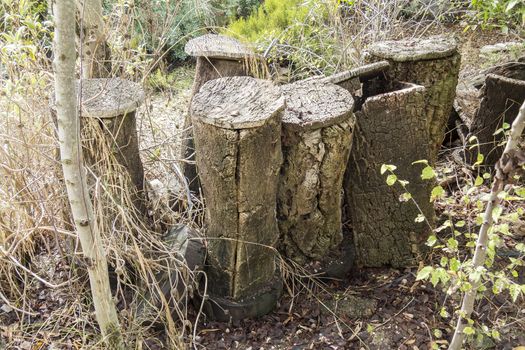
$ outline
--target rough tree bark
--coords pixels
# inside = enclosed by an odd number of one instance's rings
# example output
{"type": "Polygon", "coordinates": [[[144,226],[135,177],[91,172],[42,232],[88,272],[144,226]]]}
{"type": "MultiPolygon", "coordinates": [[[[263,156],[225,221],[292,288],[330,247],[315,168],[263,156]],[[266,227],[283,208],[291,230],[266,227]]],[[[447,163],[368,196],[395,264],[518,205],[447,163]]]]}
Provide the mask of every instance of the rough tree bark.
{"type": "Polygon", "coordinates": [[[396,83],[391,90],[378,94],[365,88],[362,109],[355,112],[357,122],[351,154],[345,176],[344,186],[350,215],[352,222],[358,265],[370,267],[385,266],[402,267],[414,264],[430,231],[427,223],[414,223],[419,211],[413,203],[400,203],[399,196],[404,192],[396,186],[388,186],[380,172],[381,164],[392,164],[397,166],[396,173],[399,179],[409,181],[408,190],[419,205],[424,215],[432,222],[434,215],[433,205],[429,202],[432,185],[428,182],[420,179],[421,168],[411,164],[415,161],[428,158],[430,151],[428,135],[428,124],[424,116],[424,87],[406,83],[396,83]]]}
{"type": "Polygon", "coordinates": [[[231,77],[217,79],[206,83],[194,98],[191,107],[192,120],[195,132],[196,157],[206,203],[208,261],[207,272],[211,307],[208,312],[212,318],[227,320],[259,316],[272,310],[279,295],[279,283],[276,275],[275,248],[279,235],[276,217],[276,198],[279,170],[282,162],[281,147],[281,113],[284,103],[280,90],[269,82],[248,77],[231,77]]]}
{"type": "Polygon", "coordinates": [[[432,37],[425,39],[412,39],[397,41],[386,41],[373,44],[368,48],[369,53],[368,61],[386,60],[391,64],[388,73],[391,80],[402,81],[421,85],[426,88],[425,97],[425,112],[429,133],[431,151],[428,158],[432,163],[436,161],[438,152],[444,139],[447,122],[452,109],[460,66],[460,57],[456,44],[452,39],[440,37],[432,37]]]}
{"type": "Polygon", "coordinates": [[[282,87],[287,106],[283,116],[282,136],[283,164],[281,171],[278,194],[278,213],[279,227],[287,256],[304,265],[309,259],[326,260],[330,257],[327,253],[338,246],[342,239],[341,210],[343,175],[348,161],[355,121],[352,111],[354,103],[351,94],[346,90],[335,85],[314,80],[309,80],[286,85],[282,87]]]}
{"type": "Polygon", "coordinates": [[[109,349],[124,349],[122,336],[115,306],[113,302],[110,289],[106,256],[99,232],[96,225],[86,180],[86,174],[83,164],[80,140],[80,130],[77,100],[75,70],[76,53],[75,48],[75,8],[73,0],[56,0],[54,7],[54,13],[56,21],[55,34],[55,50],[53,66],[55,73],[55,91],[61,159],[68,196],[76,228],[82,248],[89,276],[96,317],[106,344],[109,349]]]}
{"type": "MultiPolygon", "coordinates": [[[[492,74],[487,75],[483,86],[480,91],[481,102],[473,119],[470,129],[470,135],[477,136],[479,144],[479,152],[484,155],[484,165],[493,166],[501,156],[503,148],[499,145],[503,139],[503,133],[493,135],[497,129],[501,128],[504,122],[512,124],[518,113],[519,108],[525,99],[525,63],[517,63],[513,72],[505,71],[510,77],[492,74]]],[[[468,152],[467,160],[471,163],[477,162],[478,152],[478,148],[474,147],[468,152]]]]}
{"type": "Polygon", "coordinates": [[[111,173],[116,175],[121,174],[123,169],[131,181],[126,191],[131,194],[131,201],[141,216],[146,217],[146,194],[144,184],[144,174],[142,162],[140,158],[135,116],[136,110],[144,100],[143,90],[139,84],[118,78],[108,79],[82,79],[82,112],[81,117],[84,154],[87,164],[98,177],[111,173]],[[112,153],[115,163],[107,162],[106,155],[100,150],[107,150],[112,153]]]}
{"type": "MultiPolygon", "coordinates": [[[[523,103],[516,118],[513,122],[511,129],[510,136],[502,155],[496,166],[496,174],[492,186],[489,200],[487,204],[478,236],[476,247],[472,263],[473,270],[484,265],[486,260],[488,239],[488,234],[493,222],[493,215],[494,209],[498,207],[501,200],[498,195],[503,189],[515,170],[519,167],[525,164],[525,153],[523,150],[519,151],[518,146],[525,127],[525,103],[523,103]]],[[[476,281],[471,281],[472,286],[469,291],[465,292],[455,331],[448,350],[457,350],[461,349],[465,336],[464,330],[468,320],[472,314],[477,293],[482,282],[480,278],[476,281]]]]}
{"type": "MultiPolygon", "coordinates": [[[[260,62],[253,51],[236,40],[225,36],[212,34],[207,34],[191,40],[185,45],[185,52],[189,55],[197,57],[196,71],[191,96],[191,100],[198,93],[202,85],[208,81],[222,77],[237,76],[249,76],[253,75],[253,70],[257,67],[260,62]]],[[[185,135],[183,137],[183,145],[182,154],[185,161],[183,168],[183,172],[189,183],[190,189],[197,194],[200,188],[194,153],[193,131],[191,128],[191,117],[187,114],[184,124],[185,135]]]]}
{"type": "Polygon", "coordinates": [[[81,20],[81,43],[82,47],[81,54],[82,70],[81,74],[83,79],[94,78],[104,78],[110,76],[112,67],[111,60],[111,52],[106,40],[106,34],[104,26],[102,0],[77,0],[77,5],[81,20]]]}

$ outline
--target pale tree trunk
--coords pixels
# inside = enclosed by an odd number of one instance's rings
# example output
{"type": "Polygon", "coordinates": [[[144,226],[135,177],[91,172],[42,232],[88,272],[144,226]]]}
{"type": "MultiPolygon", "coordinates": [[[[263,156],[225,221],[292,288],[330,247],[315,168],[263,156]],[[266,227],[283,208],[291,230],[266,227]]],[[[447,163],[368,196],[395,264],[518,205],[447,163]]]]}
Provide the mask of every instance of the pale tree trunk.
{"type": "Polygon", "coordinates": [[[86,79],[91,78],[102,78],[109,77],[111,72],[111,62],[110,51],[106,39],[103,17],[102,0],[77,0],[77,5],[81,20],[81,33],[80,37],[81,41],[82,78],[86,79]]]}
{"type": "MultiPolygon", "coordinates": [[[[493,210],[499,206],[500,202],[498,195],[503,189],[505,184],[512,173],[518,167],[524,162],[524,155],[519,153],[518,148],[519,141],[525,127],[525,103],[523,103],[516,118],[513,123],[511,129],[510,136],[502,156],[496,165],[496,172],[495,179],[492,185],[490,196],[483,218],[483,222],[479,233],[473,260],[472,268],[475,269],[484,265],[487,253],[488,232],[493,222],[493,210]]],[[[462,346],[465,336],[464,331],[467,321],[470,317],[473,311],[477,291],[482,283],[481,279],[472,283],[472,287],[469,291],[465,292],[454,335],[448,350],[459,350],[462,346]]]]}
{"type": "Polygon", "coordinates": [[[55,73],[55,93],[61,161],[70,204],[76,229],[77,230],[89,276],[96,316],[108,349],[123,349],[123,341],[117,316],[115,304],[113,303],[109,284],[108,270],[105,252],[103,248],[100,234],[96,225],[86,180],[86,173],[83,165],[80,141],[80,120],[78,115],[75,70],[76,53],[75,46],[75,11],[74,0],[56,0],[54,8],[54,12],[56,24],[55,35],[54,69],[55,73]]]}

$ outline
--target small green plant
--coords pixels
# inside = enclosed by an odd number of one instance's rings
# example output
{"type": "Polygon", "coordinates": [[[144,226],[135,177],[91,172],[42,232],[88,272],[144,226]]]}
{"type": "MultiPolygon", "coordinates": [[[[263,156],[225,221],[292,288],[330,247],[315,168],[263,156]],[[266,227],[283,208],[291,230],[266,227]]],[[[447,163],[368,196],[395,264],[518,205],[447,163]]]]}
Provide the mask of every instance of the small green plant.
{"type": "Polygon", "coordinates": [[[476,24],[466,28],[475,27],[479,24],[483,28],[497,27],[501,29],[504,33],[508,33],[509,29],[519,29],[521,26],[521,31],[525,26],[525,0],[471,0],[471,7],[476,11],[473,19],[476,24]]]}
{"type": "MultiPolygon", "coordinates": [[[[443,212],[444,220],[427,239],[426,245],[432,249],[433,260],[428,264],[420,267],[415,280],[429,281],[433,287],[442,288],[448,298],[458,301],[455,296],[471,290],[474,285],[479,285],[477,292],[486,295],[495,295],[506,293],[514,303],[525,294],[525,284],[519,283],[520,271],[525,265],[525,244],[514,241],[512,250],[504,249],[504,243],[515,236],[515,228],[525,213],[524,207],[515,204],[525,203],[525,187],[518,185],[513,185],[498,195],[503,205],[493,208],[492,217],[494,223],[488,232],[487,258],[483,266],[473,267],[473,257],[478,237],[478,228],[483,224],[484,210],[489,195],[483,193],[486,184],[491,178],[491,174],[487,173],[480,174],[479,166],[483,161],[482,154],[474,166],[479,172],[471,179],[467,179],[459,197],[455,194],[448,194],[439,184],[432,189],[430,201],[439,203],[447,208],[443,212]],[[459,216],[453,208],[459,206],[467,208],[470,215],[466,218],[459,216]]],[[[493,327],[482,320],[468,319],[463,331],[470,341],[480,345],[486,337],[496,341],[501,337],[497,327],[493,327]]],[[[390,186],[398,185],[405,191],[400,197],[400,201],[414,201],[407,189],[408,182],[398,178],[395,172],[397,166],[385,164],[381,168],[381,173],[386,175],[386,183],[390,186]]],[[[429,165],[425,159],[413,163],[425,165],[421,173],[421,178],[431,180],[443,174],[429,165]]],[[[440,317],[454,323],[450,307],[442,306],[439,312],[440,317]]],[[[416,223],[426,220],[422,213],[415,218],[416,223]]],[[[433,344],[433,348],[438,349],[439,344],[433,344]]]]}

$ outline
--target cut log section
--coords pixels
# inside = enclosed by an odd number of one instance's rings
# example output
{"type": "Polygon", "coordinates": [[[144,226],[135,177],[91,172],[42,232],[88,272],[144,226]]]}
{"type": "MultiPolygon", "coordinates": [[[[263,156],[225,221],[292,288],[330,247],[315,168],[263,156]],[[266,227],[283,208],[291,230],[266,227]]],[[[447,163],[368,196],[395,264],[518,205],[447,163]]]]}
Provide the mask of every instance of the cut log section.
{"type": "Polygon", "coordinates": [[[283,239],[286,255],[302,265],[312,259],[319,260],[327,260],[330,251],[338,246],[342,239],[341,215],[342,189],[343,177],[350,151],[355,120],[352,112],[354,104],[351,93],[336,85],[316,80],[308,80],[282,86],[287,106],[283,115],[282,132],[283,165],[281,171],[278,195],[278,214],[279,226],[283,239]]]}
{"type": "Polygon", "coordinates": [[[203,85],[192,101],[191,113],[194,130],[197,163],[206,204],[207,242],[208,251],[207,268],[209,301],[207,311],[209,316],[216,319],[225,320],[259,316],[272,310],[279,295],[279,280],[276,276],[276,262],[275,247],[279,237],[279,232],[276,217],[276,198],[279,172],[282,161],[281,146],[281,113],[284,107],[284,100],[279,89],[270,82],[249,77],[229,77],[210,81],[203,85]]]}
{"type": "Polygon", "coordinates": [[[460,58],[455,41],[449,38],[441,37],[433,37],[425,39],[411,39],[396,41],[385,41],[372,44],[368,49],[367,60],[372,62],[386,60],[391,64],[388,73],[392,81],[403,81],[421,85],[426,88],[425,97],[425,114],[429,131],[431,151],[429,155],[431,163],[436,161],[438,152],[444,139],[447,122],[452,109],[457,84],[460,65],[460,58]]]}
{"type": "Polygon", "coordinates": [[[515,63],[512,67],[508,66],[507,69],[496,71],[507,76],[492,74],[487,75],[483,86],[480,91],[481,100],[480,105],[475,115],[470,128],[470,136],[476,136],[479,147],[473,147],[467,150],[467,160],[471,163],[478,161],[478,152],[484,155],[484,159],[483,164],[491,167],[494,166],[501,156],[503,149],[500,144],[504,137],[504,133],[500,132],[494,135],[496,131],[502,127],[504,122],[511,125],[518,113],[519,108],[525,99],[525,63],[515,63]]]}
{"type": "MultiPolygon", "coordinates": [[[[208,34],[189,40],[185,47],[185,51],[188,55],[196,57],[197,62],[194,83],[192,88],[191,99],[198,92],[204,83],[211,80],[223,77],[236,76],[251,76],[255,74],[260,67],[260,58],[248,47],[232,38],[220,35],[212,34],[208,34]]],[[[183,165],[183,172],[189,183],[190,188],[193,192],[198,193],[200,188],[197,171],[195,163],[193,137],[191,127],[191,119],[189,115],[185,118],[182,154],[185,161],[183,165]]]]}
{"type": "Polygon", "coordinates": [[[486,79],[489,74],[498,75],[512,79],[525,80],[525,64],[520,62],[508,62],[503,64],[491,67],[484,70],[476,76],[465,79],[459,81],[456,90],[456,97],[454,103],[454,107],[462,122],[470,129],[477,113],[478,112],[482,96],[480,96],[480,91],[484,84],[486,79]]]}
{"type": "MultiPolygon", "coordinates": [[[[82,103],[80,112],[83,153],[86,164],[90,168],[88,181],[92,184],[103,176],[110,174],[118,177],[120,189],[126,187],[126,192],[131,194],[133,205],[141,214],[146,215],[146,197],[143,167],[139,154],[138,138],[136,128],[136,110],[144,100],[144,93],[142,87],[138,84],[130,81],[117,78],[98,78],[94,79],[83,79],[81,85],[77,84],[77,91],[81,86],[82,92],[82,103]]],[[[56,124],[56,108],[53,96],[50,105],[53,120],[56,124]]]]}
{"type": "Polygon", "coordinates": [[[399,198],[403,191],[399,184],[388,186],[385,181],[387,176],[379,174],[382,164],[391,164],[397,166],[396,174],[400,180],[409,181],[407,188],[431,225],[434,219],[434,210],[430,198],[432,185],[429,181],[421,180],[421,166],[411,164],[416,160],[428,159],[430,151],[428,143],[428,125],[425,115],[425,87],[407,83],[394,83],[388,90],[373,91],[369,88],[364,88],[365,94],[361,109],[355,112],[356,122],[353,145],[346,173],[344,186],[348,208],[352,223],[358,265],[368,267],[390,266],[397,267],[410,266],[414,264],[431,230],[426,222],[418,223],[414,221],[420,212],[412,201],[400,203],[399,198]]]}
{"type": "MultiPolygon", "coordinates": [[[[82,91],[81,119],[84,156],[87,164],[97,176],[103,176],[112,172],[116,175],[121,174],[124,168],[132,183],[127,189],[131,194],[134,206],[138,209],[140,214],[146,215],[146,197],[143,166],[140,158],[138,140],[136,128],[136,110],[143,101],[144,97],[143,89],[139,84],[126,80],[115,78],[83,79],[80,86],[82,91]],[[110,152],[118,164],[112,164],[103,150],[110,152]]],[[[122,183],[123,187],[128,185],[122,183]]]]}

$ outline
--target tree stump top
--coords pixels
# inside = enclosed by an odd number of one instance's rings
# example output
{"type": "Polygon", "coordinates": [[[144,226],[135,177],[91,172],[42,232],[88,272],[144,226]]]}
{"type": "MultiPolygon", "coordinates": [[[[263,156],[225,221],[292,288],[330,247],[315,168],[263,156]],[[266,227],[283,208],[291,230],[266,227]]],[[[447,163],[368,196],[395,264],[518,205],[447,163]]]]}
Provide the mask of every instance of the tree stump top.
{"type": "Polygon", "coordinates": [[[268,81],[245,76],[238,76],[234,77],[226,77],[212,80],[205,83],[194,97],[191,104],[191,114],[193,118],[197,118],[202,122],[226,129],[245,129],[258,127],[263,125],[273,116],[284,108],[285,103],[279,88],[268,81]]]}
{"type": "Polygon", "coordinates": [[[404,62],[437,59],[452,56],[457,50],[457,44],[453,38],[441,36],[436,36],[423,39],[411,39],[391,41],[384,41],[375,43],[369,46],[367,50],[372,55],[398,62],[404,62]]]}
{"type": "Polygon", "coordinates": [[[281,87],[286,99],[286,107],[282,121],[283,125],[300,129],[314,129],[329,126],[351,118],[354,105],[354,101],[352,95],[346,90],[336,85],[316,80],[307,80],[285,85],[281,87]]]}
{"type": "Polygon", "coordinates": [[[82,117],[111,118],[134,111],[140,106],[144,99],[144,92],[140,84],[119,78],[101,78],[97,79],[82,79],[82,117]]]}
{"type": "Polygon", "coordinates": [[[347,80],[355,78],[365,78],[372,77],[376,76],[385,71],[391,66],[387,61],[380,61],[376,62],[362,66],[357,67],[350,70],[344,71],[321,79],[321,81],[338,84],[347,80]]]}
{"type": "Polygon", "coordinates": [[[185,46],[185,52],[189,55],[197,57],[201,56],[220,59],[235,60],[255,56],[254,52],[247,46],[233,38],[221,35],[213,34],[206,34],[190,40],[185,46]]]}

